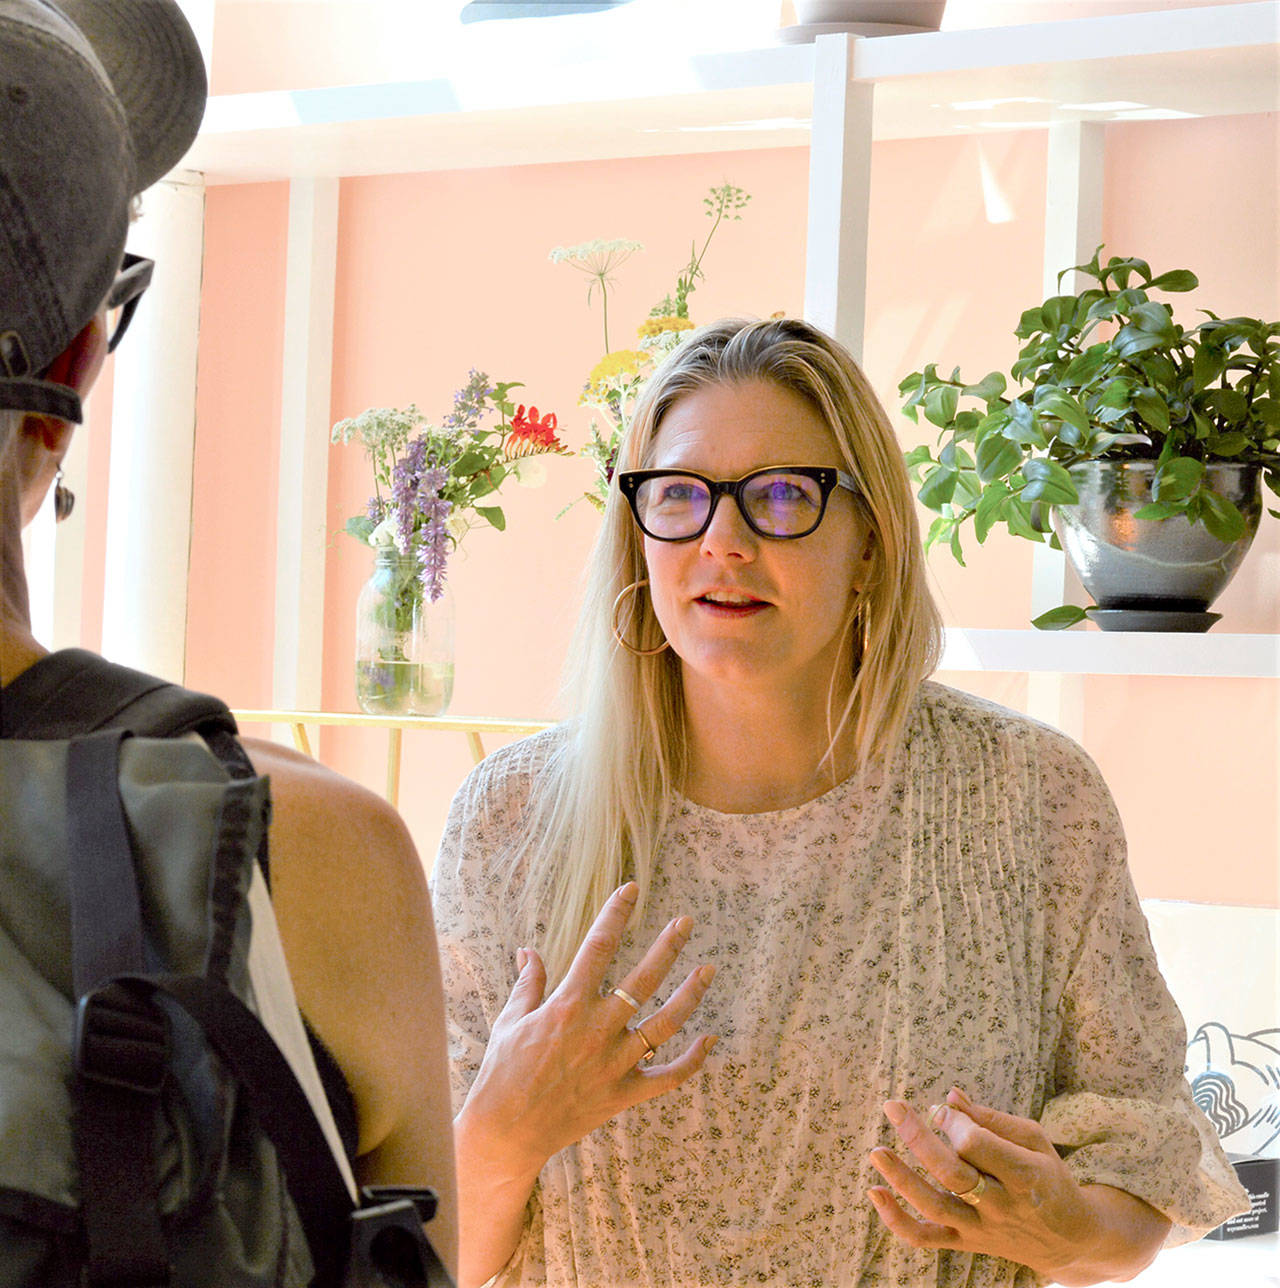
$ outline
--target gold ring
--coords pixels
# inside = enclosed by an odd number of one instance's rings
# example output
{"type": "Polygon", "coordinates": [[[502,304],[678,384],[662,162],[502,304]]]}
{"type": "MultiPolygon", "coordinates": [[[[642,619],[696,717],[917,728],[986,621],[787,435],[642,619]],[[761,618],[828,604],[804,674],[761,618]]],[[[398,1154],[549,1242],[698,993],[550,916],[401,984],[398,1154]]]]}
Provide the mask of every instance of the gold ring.
{"type": "Polygon", "coordinates": [[[622,1000],[636,1012],[640,1011],[640,1003],[629,993],[620,987],[616,987],[611,990],[611,995],[617,997],[622,1000]]]}
{"type": "Polygon", "coordinates": [[[987,1175],[979,1171],[977,1183],[970,1189],[961,1193],[949,1191],[954,1197],[972,1207],[976,1207],[979,1203],[984,1192],[987,1187],[987,1175]]]}
{"type": "Polygon", "coordinates": [[[656,1051],[644,1033],[641,1025],[637,1024],[631,1030],[635,1035],[639,1037],[645,1048],[644,1054],[640,1058],[638,1063],[642,1065],[647,1065],[654,1059],[656,1051]]]}

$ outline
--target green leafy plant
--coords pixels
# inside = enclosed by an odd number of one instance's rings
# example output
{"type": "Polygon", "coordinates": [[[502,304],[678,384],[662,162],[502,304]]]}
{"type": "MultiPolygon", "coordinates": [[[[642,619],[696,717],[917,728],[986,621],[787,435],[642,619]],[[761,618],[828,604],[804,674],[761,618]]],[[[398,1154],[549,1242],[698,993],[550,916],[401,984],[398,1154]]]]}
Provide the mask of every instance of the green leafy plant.
{"type": "MultiPolygon", "coordinates": [[[[1050,521],[1054,508],[1079,501],[1070,466],[1094,459],[1154,461],[1152,500],[1135,517],[1157,521],[1182,516],[1228,543],[1244,534],[1246,523],[1237,506],[1208,487],[1204,466],[1213,460],[1259,465],[1267,488],[1280,496],[1280,323],[1242,317],[1222,318],[1206,311],[1206,320],[1188,329],[1176,321],[1169,304],[1151,298],[1151,292],[1182,293],[1198,286],[1196,275],[1182,268],[1155,275],[1144,259],[1116,257],[1100,262],[1101,246],[1089,262],[1064,272],[1078,271],[1092,283],[1077,295],[1056,295],[1023,313],[1014,334],[1023,344],[1008,376],[993,371],[974,383],[963,380],[958,368],[945,377],[933,363],[899,382],[906,416],[938,426],[937,448],[923,444],[905,454],[921,502],[938,515],[927,534],[926,547],[944,544],[962,565],[961,532],[970,522],[979,544],[1000,524],[1018,537],[1059,546],[1050,521]]],[[[1039,627],[1059,628],[1083,619],[1085,610],[1066,605],[1034,620],[1039,627]]]]}

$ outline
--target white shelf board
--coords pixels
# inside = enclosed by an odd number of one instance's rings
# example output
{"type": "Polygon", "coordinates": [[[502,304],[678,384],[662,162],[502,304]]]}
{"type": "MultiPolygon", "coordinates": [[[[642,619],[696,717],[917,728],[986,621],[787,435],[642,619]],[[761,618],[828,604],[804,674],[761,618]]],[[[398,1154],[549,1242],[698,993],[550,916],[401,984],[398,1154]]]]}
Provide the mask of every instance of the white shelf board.
{"type": "Polygon", "coordinates": [[[1256,678],[1280,679],[1280,636],[1267,634],[1108,632],[1086,629],[1055,631],[948,628],[940,670],[1113,675],[1256,678]]]}
{"type": "MultiPolygon", "coordinates": [[[[420,81],[213,97],[185,167],[203,172],[210,183],[406,172],[807,145],[812,99],[813,45],[779,45],[765,49],[556,62],[541,57],[495,63],[466,50],[464,41],[420,81]]],[[[1265,112],[1280,109],[1280,0],[1006,27],[858,39],[853,77],[876,84],[875,138],[902,138],[1041,127],[1055,120],[1137,120],[1265,112]]]]}
{"type": "Polygon", "coordinates": [[[1151,1267],[1129,1282],[1139,1288],[1203,1288],[1207,1284],[1217,1284],[1237,1288],[1278,1288],[1280,1284],[1280,1237],[1273,1233],[1228,1241],[1202,1240],[1167,1250],[1159,1254],[1151,1267]]]}

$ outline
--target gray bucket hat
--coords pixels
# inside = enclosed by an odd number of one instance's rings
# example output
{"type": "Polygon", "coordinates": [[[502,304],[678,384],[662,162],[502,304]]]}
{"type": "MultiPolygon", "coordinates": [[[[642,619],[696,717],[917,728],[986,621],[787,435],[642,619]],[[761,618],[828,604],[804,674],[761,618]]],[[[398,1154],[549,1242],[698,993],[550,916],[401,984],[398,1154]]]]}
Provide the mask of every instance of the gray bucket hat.
{"type": "Polygon", "coordinates": [[[195,35],[173,0],[0,0],[0,409],[47,413],[78,423],[82,417],[79,397],[69,388],[40,377],[107,299],[122,261],[131,200],[179,162],[198,131],[207,93],[205,69],[195,35]]]}

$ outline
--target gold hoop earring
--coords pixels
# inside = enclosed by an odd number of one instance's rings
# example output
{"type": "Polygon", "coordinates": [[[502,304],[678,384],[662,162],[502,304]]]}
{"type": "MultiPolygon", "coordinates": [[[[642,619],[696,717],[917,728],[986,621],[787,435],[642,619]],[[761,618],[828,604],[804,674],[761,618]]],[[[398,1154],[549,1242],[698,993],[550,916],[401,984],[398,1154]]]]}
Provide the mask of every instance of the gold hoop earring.
{"type": "Polygon", "coordinates": [[[615,599],[612,611],[612,634],[619,645],[634,656],[641,657],[656,656],[671,646],[665,638],[660,646],[646,650],[634,647],[625,639],[619,620],[619,611],[625,598],[649,585],[648,579],[640,579],[624,587],[615,599]]]}

